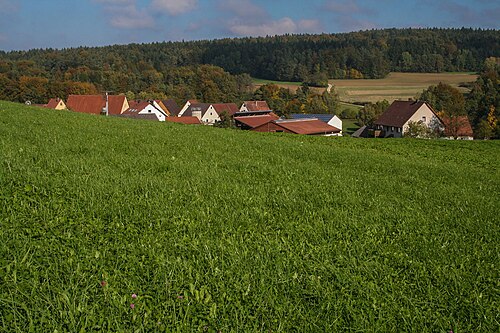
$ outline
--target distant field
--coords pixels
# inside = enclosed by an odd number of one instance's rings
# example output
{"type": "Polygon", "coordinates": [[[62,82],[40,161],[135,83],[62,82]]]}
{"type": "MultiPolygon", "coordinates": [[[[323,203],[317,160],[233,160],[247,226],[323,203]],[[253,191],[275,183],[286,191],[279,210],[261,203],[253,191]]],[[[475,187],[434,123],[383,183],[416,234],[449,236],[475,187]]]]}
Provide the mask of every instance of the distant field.
{"type": "Polygon", "coordinates": [[[459,88],[463,91],[467,89],[459,87],[461,84],[476,81],[477,75],[472,73],[391,73],[383,79],[350,80],[330,80],[330,83],[334,85],[337,92],[341,100],[347,102],[356,102],[360,103],[367,102],[374,102],[385,99],[391,102],[397,99],[404,99],[413,98],[419,93],[431,85],[436,85],[440,82],[446,83],[459,88]]]}
{"type": "Polygon", "coordinates": [[[500,142],[399,139],[363,139],[301,136],[281,133],[263,133],[95,116],[0,102],[0,332],[449,332],[499,332],[500,315],[499,281],[500,197],[500,142]]]}
{"type": "MultiPolygon", "coordinates": [[[[386,99],[390,102],[399,99],[403,99],[414,98],[418,93],[432,85],[436,85],[440,82],[447,83],[464,91],[468,89],[459,87],[461,84],[475,81],[478,76],[474,73],[394,73],[389,74],[386,78],[382,79],[342,80],[330,80],[329,82],[334,85],[336,91],[339,95],[341,102],[357,103],[374,102],[386,99]]],[[[261,80],[255,79],[255,85],[258,87],[264,84],[272,83],[294,91],[300,86],[301,82],[285,82],[261,80]]],[[[326,88],[312,88],[320,93],[326,88]]]]}
{"type": "Polygon", "coordinates": [[[276,84],[282,86],[290,86],[297,87],[301,85],[303,83],[301,82],[292,82],[280,81],[276,81],[261,79],[254,78],[253,81],[254,85],[259,86],[267,84],[276,84]]]}

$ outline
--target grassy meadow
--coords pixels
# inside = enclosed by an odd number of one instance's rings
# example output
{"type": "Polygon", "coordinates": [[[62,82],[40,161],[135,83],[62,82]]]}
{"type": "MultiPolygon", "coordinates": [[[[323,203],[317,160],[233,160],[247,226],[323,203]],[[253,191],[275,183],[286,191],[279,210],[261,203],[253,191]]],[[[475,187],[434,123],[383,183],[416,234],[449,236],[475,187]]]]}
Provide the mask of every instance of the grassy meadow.
{"type": "Polygon", "coordinates": [[[500,327],[499,252],[500,141],[459,142],[435,140],[329,138],[260,133],[85,115],[0,102],[0,332],[340,332],[498,332],[500,327]]]}

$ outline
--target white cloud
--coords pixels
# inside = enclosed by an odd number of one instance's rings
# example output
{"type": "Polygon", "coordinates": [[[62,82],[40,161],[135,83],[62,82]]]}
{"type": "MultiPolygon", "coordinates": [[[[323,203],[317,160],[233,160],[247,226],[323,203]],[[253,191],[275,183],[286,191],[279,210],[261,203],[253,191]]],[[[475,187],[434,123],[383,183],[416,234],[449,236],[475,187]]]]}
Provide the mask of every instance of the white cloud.
{"type": "Polygon", "coordinates": [[[181,14],[188,12],[197,8],[198,2],[197,0],[153,0],[151,4],[151,8],[168,14],[173,16],[181,14]]]}
{"type": "Polygon", "coordinates": [[[139,9],[137,6],[137,0],[91,0],[104,6],[104,13],[108,18],[111,26],[122,29],[150,29],[155,27],[155,20],[146,9],[139,9]]]}
{"type": "Polygon", "coordinates": [[[254,24],[256,25],[234,22],[229,26],[229,30],[233,33],[242,36],[265,36],[270,35],[270,36],[296,32],[298,27],[297,24],[290,18],[286,17],[276,21],[269,21],[259,24],[254,24]]]}
{"type": "MultiPolygon", "coordinates": [[[[154,28],[155,24],[154,18],[144,9],[140,10],[133,4],[121,7],[118,7],[108,10],[113,13],[110,21],[111,25],[118,28],[133,29],[137,29],[154,28]]],[[[116,1],[122,1],[120,0],[113,0],[116,1]]]]}

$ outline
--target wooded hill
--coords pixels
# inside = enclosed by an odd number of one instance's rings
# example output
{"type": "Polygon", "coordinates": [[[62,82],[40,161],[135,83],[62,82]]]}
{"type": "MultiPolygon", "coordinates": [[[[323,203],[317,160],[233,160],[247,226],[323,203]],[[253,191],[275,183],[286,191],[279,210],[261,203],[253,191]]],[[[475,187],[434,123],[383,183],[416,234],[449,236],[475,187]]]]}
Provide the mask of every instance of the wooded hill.
{"type": "Polygon", "coordinates": [[[0,99],[21,100],[23,96],[18,91],[23,84],[36,87],[51,82],[52,95],[64,96],[70,93],[89,93],[100,91],[162,93],[180,99],[197,97],[202,99],[212,95],[222,101],[225,96],[241,96],[251,82],[248,75],[271,80],[307,82],[312,85],[324,85],[328,78],[382,78],[391,71],[416,72],[480,71],[485,59],[492,56],[500,56],[500,30],[463,29],[388,29],[336,34],[308,35],[288,35],[271,37],[228,39],[204,41],[119,45],[100,47],[82,47],[58,50],[50,49],[38,49],[27,51],[0,52],[0,82],[4,87],[0,89],[0,99]],[[218,88],[206,94],[200,93],[199,88],[207,83],[218,88]],[[207,66],[200,70],[198,65],[215,65],[238,77],[233,77],[215,67],[207,66]]]}

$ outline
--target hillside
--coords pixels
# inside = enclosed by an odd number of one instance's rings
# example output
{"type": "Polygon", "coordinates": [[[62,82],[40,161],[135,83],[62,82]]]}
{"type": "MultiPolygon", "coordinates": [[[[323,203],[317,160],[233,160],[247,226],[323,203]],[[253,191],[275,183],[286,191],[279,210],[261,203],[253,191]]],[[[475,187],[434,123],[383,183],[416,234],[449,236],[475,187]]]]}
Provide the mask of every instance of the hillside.
{"type": "Polygon", "coordinates": [[[229,94],[234,100],[243,99],[251,80],[249,76],[262,79],[297,82],[306,82],[312,85],[326,86],[329,79],[362,79],[383,78],[390,72],[440,73],[445,72],[478,72],[482,70],[485,59],[489,57],[500,57],[500,30],[462,29],[386,29],[337,34],[307,35],[289,35],[260,38],[245,38],[204,41],[119,45],[100,47],[85,47],[57,50],[52,49],[23,51],[0,52],[0,99],[24,102],[28,99],[37,103],[45,103],[48,98],[57,96],[65,99],[68,94],[85,94],[109,91],[124,93],[142,94],[148,98],[162,94],[180,100],[197,99],[209,102],[212,96],[222,100],[229,94]]]}
{"type": "Polygon", "coordinates": [[[43,331],[76,332],[90,331],[301,332],[368,331],[441,332],[493,332],[499,329],[498,265],[499,257],[500,141],[455,142],[434,140],[372,140],[265,134],[205,127],[196,127],[93,116],[0,102],[0,307],[0,330],[11,332],[43,331]]]}

